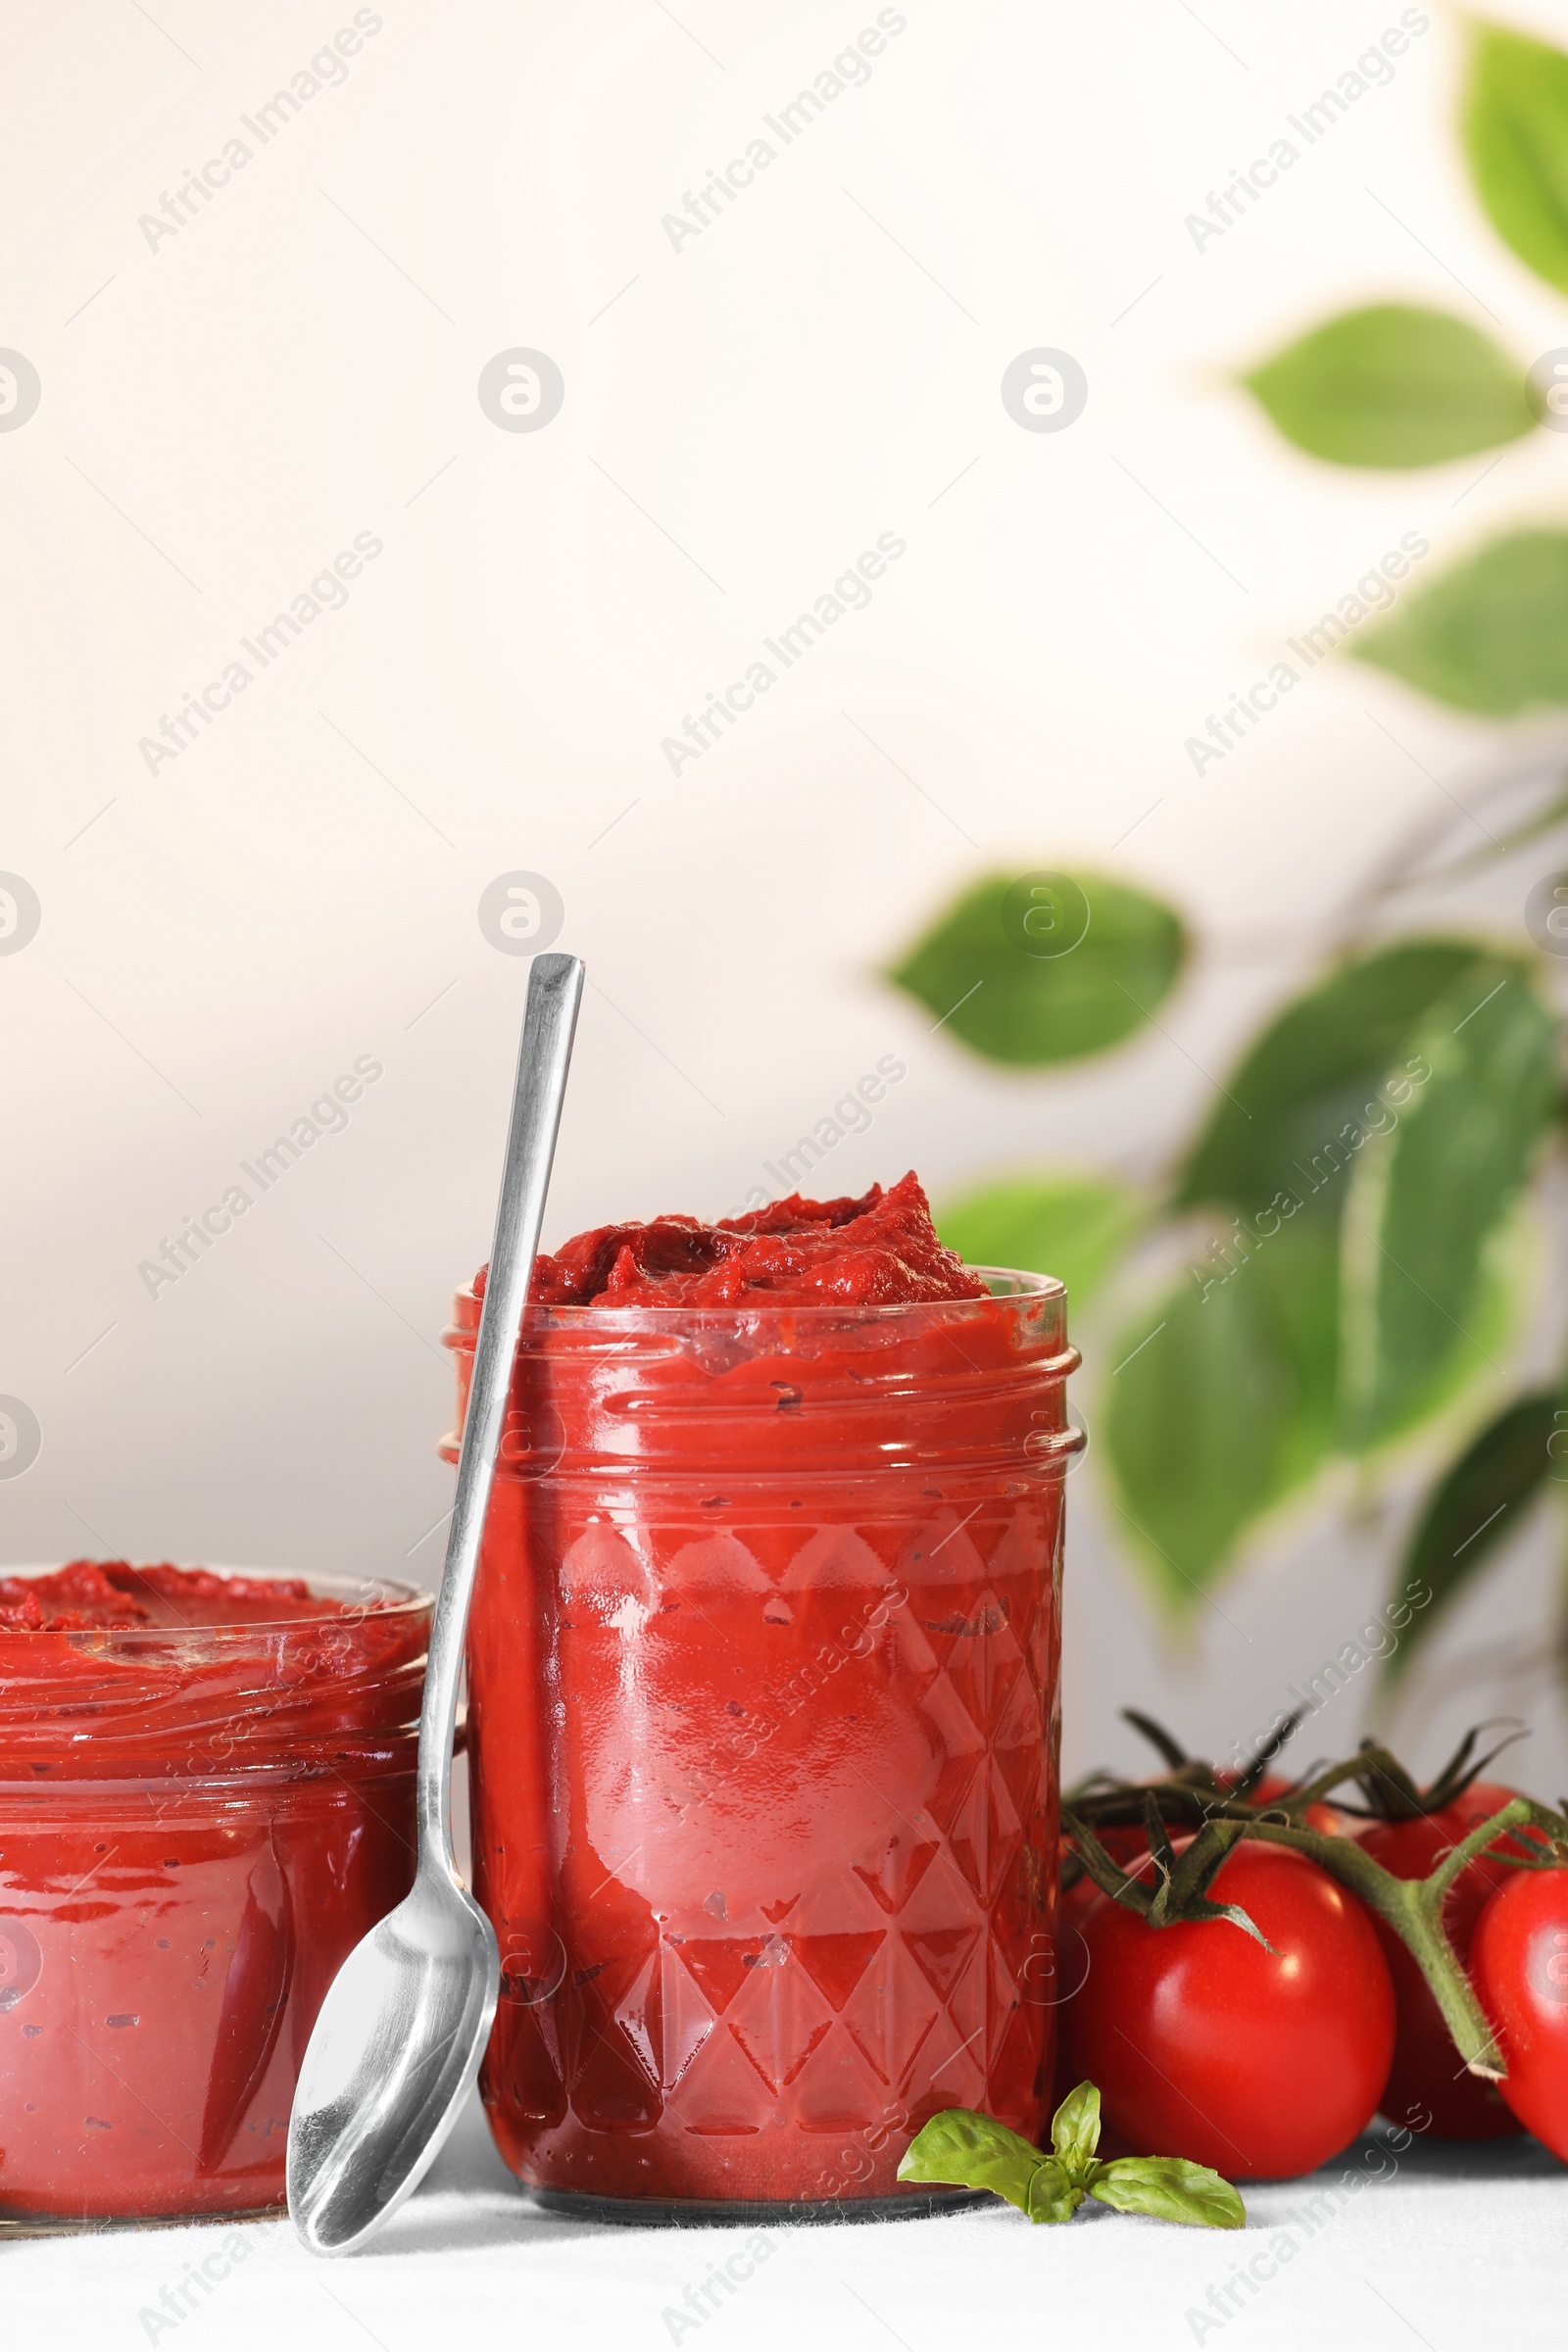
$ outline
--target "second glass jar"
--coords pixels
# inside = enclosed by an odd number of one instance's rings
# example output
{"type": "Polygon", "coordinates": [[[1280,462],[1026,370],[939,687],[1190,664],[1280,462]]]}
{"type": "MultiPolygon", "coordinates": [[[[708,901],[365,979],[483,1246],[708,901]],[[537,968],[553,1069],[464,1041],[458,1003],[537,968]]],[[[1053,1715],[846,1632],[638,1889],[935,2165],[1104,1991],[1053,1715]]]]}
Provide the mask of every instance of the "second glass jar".
{"type": "MultiPolygon", "coordinates": [[[[510,2168],[549,2200],[588,2211],[734,2217],[910,2209],[896,2164],[920,2123],[945,2107],[977,2107],[1036,2138],[1051,2099],[1063,1478],[1082,1437],[1067,1424],[1065,1292],[1037,1275],[991,1273],[989,1298],[894,1307],[533,1308],[524,1329],[469,1634],[469,1733],[475,1888],[502,1943],[502,2001],[480,2082],[494,2134],[510,2168]]],[[[450,1333],[465,1406],[479,1305],[464,1291],[450,1333]]]]}

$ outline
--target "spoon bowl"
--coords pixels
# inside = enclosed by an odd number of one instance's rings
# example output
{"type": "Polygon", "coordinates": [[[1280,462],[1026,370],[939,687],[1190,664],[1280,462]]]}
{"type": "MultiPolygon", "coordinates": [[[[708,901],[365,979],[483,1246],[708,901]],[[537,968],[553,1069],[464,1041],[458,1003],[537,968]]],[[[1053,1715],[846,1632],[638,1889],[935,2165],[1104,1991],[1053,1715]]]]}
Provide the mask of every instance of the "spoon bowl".
{"type": "Polygon", "coordinates": [[[489,1922],[455,1876],[442,1885],[420,1865],[415,1888],[358,1946],[340,1970],[318,2016],[299,2082],[288,2149],[288,2196],[297,2230],[310,2249],[324,2255],[350,2251],[396,2211],[438,2152],[477,2072],[497,2007],[500,1972],[497,1939],[489,1922]]]}
{"type": "Polygon", "coordinates": [[[458,1690],[470,1597],[543,1212],[584,975],[577,957],[545,954],[533,959],[500,1199],[461,1448],[453,1518],[428,1650],[418,1747],[416,1874],[412,1892],[359,1943],[335,1978],[316,2023],[302,2065],[289,2129],[286,2194],[295,2229],[309,2250],[325,2256],[351,2252],[380,2229],[416,2185],[446,2137],[477,2072],[497,2007],[501,1963],[494,1930],[457,1875],[450,1833],[450,1782],[458,1690]]]}

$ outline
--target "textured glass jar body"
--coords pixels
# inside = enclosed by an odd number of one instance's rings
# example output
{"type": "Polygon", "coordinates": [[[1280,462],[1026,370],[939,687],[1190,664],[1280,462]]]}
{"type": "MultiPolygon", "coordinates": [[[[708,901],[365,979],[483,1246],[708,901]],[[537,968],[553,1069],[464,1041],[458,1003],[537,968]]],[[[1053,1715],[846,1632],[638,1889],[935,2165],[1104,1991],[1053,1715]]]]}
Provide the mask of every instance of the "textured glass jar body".
{"type": "MultiPolygon", "coordinates": [[[[1051,2085],[1062,1483],[1078,1436],[1065,1422],[1065,1294],[1036,1277],[996,1275],[994,1298],[882,1308],[555,1309],[531,1315],[518,1357],[512,1424],[489,1518],[469,1642],[469,1740],[476,1891],[501,1938],[504,1985],[481,2085],[498,2146],[514,2171],[543,2192],[652,2205],[832,2209],[895,2194],[898,2158],[924,2119],[947,2106],[981,2107],[1034,2136],[1051,2085]]],[[[477,1311],[460,1297],[456,1329],[462,1406],[477,1311]]]]}
{"type": "Polygon", "coordinates": [[[61,2221],[245,2212],[282,2203],[287,2118],[306,2041],[331,1980],[352,1946],[407,1892],[414,1876],[414,1763],[430,1600],[404,1588],[318,1580],[311,1588],[345,1613],[285,1623],[0,1635],[0,2219],[61,2221]]]}

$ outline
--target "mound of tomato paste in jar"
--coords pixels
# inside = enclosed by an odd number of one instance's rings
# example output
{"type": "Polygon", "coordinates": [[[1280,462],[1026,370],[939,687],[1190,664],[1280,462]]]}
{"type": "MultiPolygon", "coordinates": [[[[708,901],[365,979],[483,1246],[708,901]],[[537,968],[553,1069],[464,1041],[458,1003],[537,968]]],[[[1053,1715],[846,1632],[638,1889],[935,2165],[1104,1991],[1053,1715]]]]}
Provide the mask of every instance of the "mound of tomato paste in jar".
{"type": "MultiPolygon", "coordinates": [[[[902,2193],[895,2175],[907,2139],[935,2113],[975,2108],[1036,2138],[1052,2075],[1055,2013],[1042,1976],[1054,1944],[1058,1610],[1067,1374],[1074,1367],[1060,1287],[1026,1275],[999,1297],[939,1241],[917,1177],[853,1200],[787,1199],[710,1226],[682,1215],[587,1232],[540,1262],[487,1520],[467,1650],[475,1896],[497,1932],[503,1987],[480,2086],[499,2149],[521,2180],[584,2209],[697,2220],[711,2205],[826,2213],[902,2193]]],[[[479,1321],[472,1288],[459,1295],[451,1332],[463,1425],[479,1321]]]]}
{"type": "Polygon", "coordinates": [[[340,1614],[342,1602],[313,1597],[304,1580],[244,1578],[165,1564],[137,1567],[123,1561],[94,1562],[83,1558],[40,1576],[0,1577],[0,1632],[67,1632],[96,1629],[251,1624],[340,1614]]]}
{"type": "MultiPolygon", "coordinates": [[[[585,1231],[536,1262],[529,1296],[536,1304],[615,1307],[724,1305],[763,1294],[780,1303],[879,1305],[984,1298],[987,1286],[937,1236],[925,1192],[912,1170],[889,1190],[876,1183],[863,1196],[816,1201],[795,1194],[747,1214],[710,1225],[681,1214],[585,1231]]],[[[483,1297],[483,1271],[473,1287],[483,1297]]]]}

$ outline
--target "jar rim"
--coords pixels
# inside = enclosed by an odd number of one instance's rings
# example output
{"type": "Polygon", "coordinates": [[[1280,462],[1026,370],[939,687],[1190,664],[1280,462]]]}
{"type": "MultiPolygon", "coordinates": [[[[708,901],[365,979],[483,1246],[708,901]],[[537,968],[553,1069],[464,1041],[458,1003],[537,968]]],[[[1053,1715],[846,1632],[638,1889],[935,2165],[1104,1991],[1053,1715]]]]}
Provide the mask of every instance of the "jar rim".
{"type": "MultiPolygon", "coordinates": [[[[156,1643],[160,1649],[179,1643],[237,1643],[278,1632],[329,1629],[348,1620],[343,1616],[297,1616],[260,1617],[220,1624],[113,1625],[50,1631],[46,1628],[7,1627],[0,1630],[2,1640],[34,1639],[80,1643],[96,1651],[156,1643]]],[[[360,1608],[379,1622],[406,1620],[433,1607],[433,1594],[426,1590],[386,1578],[316,1575],[274,1566],[246,1567],[230,1562],[201,1563],[205,1574],[260,1582],[305,1582],[312,1597],[337,1601],[349,1609],[360,1608]]],[[[0,1566],[0,1577],[25,1579],[54,1574],[69,1562],[29,1563],[0,1566]]]]}
{"type": "MultiPolygon", "coordinates": [[[[878,1320],[937,1313],[971,1313],[1014,1300],[1035,1304],[1067,1298],[1066,1286],[1060,1279],[1032,1271],[974,1264],[966,1269],[988,1283],[986,1297],[870,1302],[852,1299],[797,1300],[758,1288],[731,1301],[679,1301],[666,1305],[646,1302],[609,1308],[596,1301],[544,1304],[529,1302],[524,1329],[652,1331],[674,1328],[679,1320],[701,1319],[709,1325],[732,1318],[750,1323],[823,1318],[878,1320]]],[[[456,1307],[477,1309],[481,1304],[470,1280],[455,1293],[456,1307]]],[[[449,1347],[469,1335],[449,1330],[442,1336],[449,1347]]]]}

